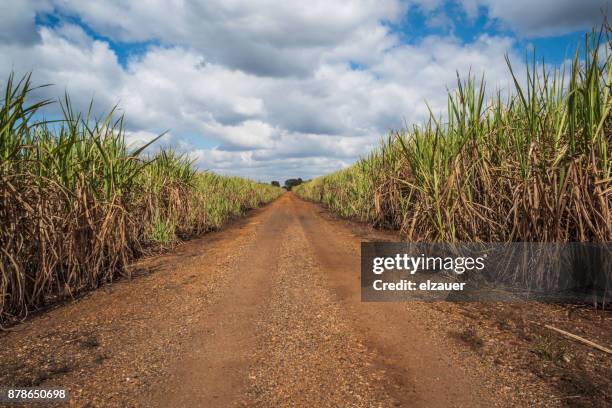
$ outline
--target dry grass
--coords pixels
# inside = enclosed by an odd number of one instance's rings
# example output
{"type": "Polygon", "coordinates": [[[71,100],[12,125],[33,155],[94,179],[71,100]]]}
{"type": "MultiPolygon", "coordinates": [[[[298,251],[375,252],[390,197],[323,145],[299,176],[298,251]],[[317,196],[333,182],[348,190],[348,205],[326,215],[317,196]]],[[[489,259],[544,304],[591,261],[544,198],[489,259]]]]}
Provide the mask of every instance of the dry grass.
{"type": "Polygon", "coordinates": [[[34,115],[47,101],[29,104],[27,98],[32,89],[29,76],[16,83],[11,76],[6,84],[0,111],[0,323],[26,315],[32,309],[98,286],[126,273],[126,264],[153,246],[168,245],[184,237],[220,227],[227,218],[277,197],[282,189],[239,178],[197,172],[189,160],[171,151],[162,151],[150,157],[143,156],[145,146],[132,152],[125,143],[123,119],[111,113],[100,121],[75,113],[67,96],[62,105],[65,119],[56,123],[41,123],[33,120],[34,115]]]}
{"type": "Polygon", "coordinates": [[[446,124],[432,114],[427,124],[393,132],[384,144],[350,168],[318,178],[295,189],[303,197],[324,203],[343,216],[356,218],[380,226],[398,229],[408,241],[480,242],[536,241],[547,242],[583,241],[602,242],[612,241],[612,181],[610,151],[612,124],[610,119],[612,68],[610,53],[609,30],[587,36],[582,56],[577,52],[568,72],[561,68],[552,70],[534,63],[527,70],[524,87],[507,63],[515,82],[515,88],[506,99],[498,92],[487,104],[484,77],[480,82],[471,77],[464,81],[458,78],[457,90],[449,94],[446,124]]]}

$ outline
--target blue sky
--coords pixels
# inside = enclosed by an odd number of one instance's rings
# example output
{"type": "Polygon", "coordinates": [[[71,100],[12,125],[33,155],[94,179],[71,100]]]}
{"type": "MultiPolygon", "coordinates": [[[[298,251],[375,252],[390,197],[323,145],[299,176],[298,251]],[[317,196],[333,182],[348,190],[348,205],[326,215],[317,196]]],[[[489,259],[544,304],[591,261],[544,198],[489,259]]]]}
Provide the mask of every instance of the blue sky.
{"type": "MultiPolygon", "coordinates": [[[[347,166],[370,149],[391,129],[423,120],[427,114],[426,101],[438,112],[445,110],[445,89],[454,85],[456,72],[486,73],[489,89],[506,88],[509,80],[504,58],[506,53],[520,73],[526,54],[534,48],[547,64],[561,64],[582,43],[585,30],[602,22],[601,10],[608,9],[608,0],[336,0],[288,1],[258,0],[152,0],[148,2],[55,0],[24,0],[18,3],[0,2],[0,78],[6,78],[11,70],[20,75],[32,70],[36,84],[53,83],[38,96],[56,99],[68,90],[77,109],[85,109],[92,98],[100,115],[116,104],[125,115],[129,142],[138,146],[168,128],[170,132],[160,143],[190,155],[201,168],[267,181],[295,177],[309,178],[347,166]]],[[[47,116],[57,115],[57,105],[43,113],[47,116]]]]}
{"type": "MultiPolygon", "coordinates": [[[[567,58],[571,58],[577,47],[581,45],[584,40],[586,25],[569,28],[551,35],[535,35],[514,30],[506,24],[497,18],[491,19],[488,7],[479,7],[475,16],[468,16],[459,3],[453,2],[445,2],[439,13],[448,19],[447,26],[431,26],[431,14],[418,5],[409,8],[404,19],[393,28],[401,33],[403,42],[416,43],[429,35],[436,35],[445,36],[450,34],[456,36],[466,43],[472,42],[484,33],[491,36],[506,36],[516,39],[511,49],[519,54],[527,53],[532,56],[532,50],[535,49],[538,57],[543,58],[547,63],[560,64],[567,58]]],[[[537,8],[537,0],[531,6],[537,8]]]]}

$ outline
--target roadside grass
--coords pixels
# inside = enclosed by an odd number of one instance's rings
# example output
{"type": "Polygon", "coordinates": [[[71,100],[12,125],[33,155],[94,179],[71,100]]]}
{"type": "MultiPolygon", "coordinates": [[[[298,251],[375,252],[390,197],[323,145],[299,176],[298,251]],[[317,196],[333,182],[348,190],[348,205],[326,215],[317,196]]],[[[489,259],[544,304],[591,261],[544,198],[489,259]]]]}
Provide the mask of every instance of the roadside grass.
{"type": "Polygon", "coordinates": [[[532,351],[541,358],[547,361],[559,364],[568,363],[571,359],[571,355],[566,344],[555,336],[549,333],[543,333],[541,334],[536,334],[535,337],[532,351]]]}
{"type": "Polygon", "coordinates": [[[528,65],[524,81],[517,78],[508,59],[507,64],[515,87],[505,98],[500,91],[487,98],[485,78],[458,78],[456,91],[449,91],[445,123],[432,113],[427,123],[395,131],[374,151],[349,168],[313,180],[295,188],[295,192],[304,198],[324,203],[341,216],[355,218],[375,225],[399,230],[406,240],[425,242],[494,242],[527,241],[554,242],[577,241],[603,242],[612,240],[612,195],[611,154],[612,123],[610,119],[612,75],[609,30],[587,35],[582,52],[577,51],[569,66],[552,68],[534,61],[528,65]]]}
{"type": "Polygon", "coordinates": [[[149,252],[152,248],[169,245],[184,238],[219,228],[228,218],[272,200],[283,192],[279,188],[236,177],[228,177],[197,171],[189,159],[171,150],[164,150],[146,155],[148,144],[134,150],[126,145],[123,118],[112,111],[102,119],[93,118],[90,112],[83,114],[75,112],[67,95],[62,102],[63,119],[54,123],[34,121],[34,114],[50,101],[28,102],[33,89],[29,75],[18,81],[11,75],[6,83],[0,107],[0,323],[24,316],[37,307],[95,288],[120,276],[128,275],[127,264],[133,259],[149,252]]]}

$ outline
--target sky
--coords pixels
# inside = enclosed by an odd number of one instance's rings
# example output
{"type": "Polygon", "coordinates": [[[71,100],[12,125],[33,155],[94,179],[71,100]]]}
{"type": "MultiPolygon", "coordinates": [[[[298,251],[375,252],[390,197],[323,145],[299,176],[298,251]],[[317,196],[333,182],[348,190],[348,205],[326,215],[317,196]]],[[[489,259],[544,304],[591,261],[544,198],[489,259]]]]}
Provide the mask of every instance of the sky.
{"type": "MultiPolygon", "coordinates": [[[[133,146],[141,145],[167,130],[157,147],[171,146],[192,158],[199,169],[269,181],[298,177],[307,179],[346,167],[375,147],[390,130],[427,119],[428,106],[441,115],[446,108],[446,91],[456,83],[456,74],[486,75],[488,89],[506,88],[511,83],[503,55],[507,54],[518,72],[533,49],[548,64],[559,64],[572,55],[583,40],[585,31],[600,24],[611,0],[142,0],[0,0],[0,87],[12,71],[19,76],[32,71],[34,84],[54,84],[37,91],[36,97],[58,99],[68,92],[75,108],[85,111],[93,98],[95,114],[101,116],[115,106],[124,115],[128,142],[133,146]]],[[[43,112],[46,119],[59,115],[58,103],[43,112]]]]}

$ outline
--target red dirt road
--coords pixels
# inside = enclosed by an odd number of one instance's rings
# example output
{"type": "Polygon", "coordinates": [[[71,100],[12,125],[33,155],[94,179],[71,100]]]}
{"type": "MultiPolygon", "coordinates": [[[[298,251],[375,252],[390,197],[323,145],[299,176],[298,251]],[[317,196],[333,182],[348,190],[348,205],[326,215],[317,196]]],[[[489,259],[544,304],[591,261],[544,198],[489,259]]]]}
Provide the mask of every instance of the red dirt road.
{"type": "MultiPolygon", "coordinates": [[[[140,277],[110,285],[73,302],[36,317],[0,335],[0,383],[18,386],[68,387],[72,406],[145,406],[174,407],[280,406],[453,407],[530,406],[534,395],[517,393],[513,385],[467,346],[439,329],[441,313],[434,305],[417,303],[364,303],[360,302],[359,243],[365,239],[389,239],[393,236],[361,230],[353,224],[331,219],[319,206],[300,200],[290,193],[223,230],[186,243],[171,254],[147,259],[133,266],[140,277]]],[[[558,401],[541,398],[541,406],[559,406],[558,401]]],[[[525,385],[533,380],[523,377],[525,385]]]]}

